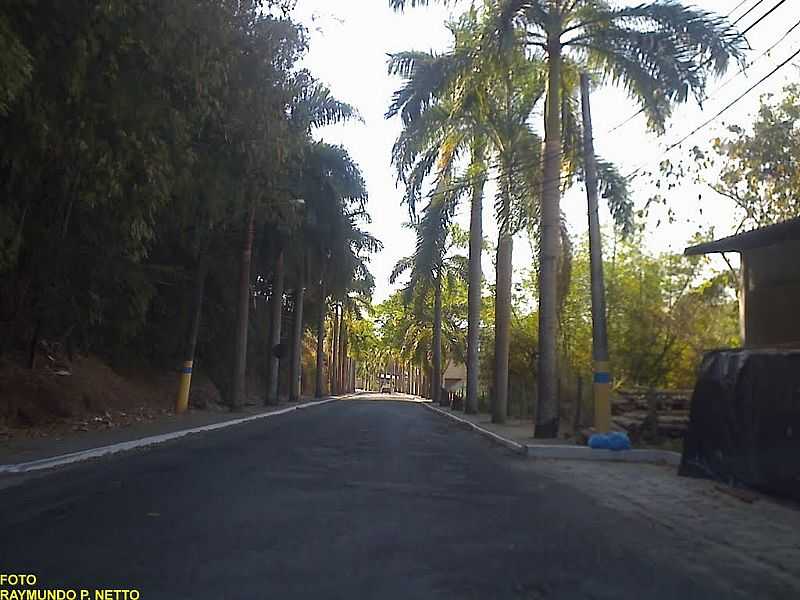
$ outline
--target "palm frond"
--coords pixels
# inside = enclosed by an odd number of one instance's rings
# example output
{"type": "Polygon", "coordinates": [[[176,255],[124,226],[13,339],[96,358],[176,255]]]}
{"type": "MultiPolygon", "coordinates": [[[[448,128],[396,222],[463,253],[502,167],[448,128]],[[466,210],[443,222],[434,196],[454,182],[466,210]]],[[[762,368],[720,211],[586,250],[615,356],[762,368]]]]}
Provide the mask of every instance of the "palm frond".
{"type": "Polygon", "coordinates": [[[634,207],[629,187],[629,180],[619,172],[615,165],[602,159],[596,159],[599,192],[601,197],[606,200],[617,227],[623,236],[629,236],[633,231],[635,222],[634,217],[634,207]]]}
{"type": "Polygon", "coordinates": [[[390,275],[389,280],[391,284],[394,284],[400,276],[404,273],[409,271],[413,269],[414,263],[414,256],[404,257],[398,260],[393,269],[390,275]]]}
{"type": "Polygon", "coordinates": [[[309,75],[302,72],[296,76],[300,79],[299,91],[290,108],[291,121],[297,127],[302,129],[317,128],[353,119],[364,122],[357,110],[350,105],[335,98],[326,86],[316,81],[309,75]]]}
{"type": "Polygon", "coordinates": [[[562,312],[571,286],[573,262],[574,257],[573,246],[569,233],[566,216],[562,214],[560,224],[560,244],[561,248],[558,263],[557,288],[557,303],[559,316],[562,312]]]}
{"type": "Polygon", "coordinates": [[[389,56],[388,69],[390,75],[399,75],[406,80],[402,87],[395,91],[385,117],[390,118],[400,114],[405,125],[410,123],[438,98],[443,95],[460,69],[459,56],[454,54],[437,55],[421,52],[402,52],[389,56]]]}
{"type": "Polygon", "coordinates": [[[453,4],[457,0],[389,0],[390,7],[396,11],[402,12],[407,6],[413,8],[420,6],[427,6],[434,3],[437,3],[445,5],[453,4]]]}
{"type": "Polygon", "coordinates": [[[692,94],[700,104],[704,99],[704,92],[709,76],[723,73],[732,59],[741,60],[745,44],[744,38],[723,18],[701,10],[688,8],[670,0],[617,9],[600,10],[567,45],[581,50],[590,68],[597,70],[605,77],[624,88],[632,98],[641,104],[647,116],[650,127],[658,131],[663,131],[665,121],[671,115],[671,104],[686,102],[692,94]]]}

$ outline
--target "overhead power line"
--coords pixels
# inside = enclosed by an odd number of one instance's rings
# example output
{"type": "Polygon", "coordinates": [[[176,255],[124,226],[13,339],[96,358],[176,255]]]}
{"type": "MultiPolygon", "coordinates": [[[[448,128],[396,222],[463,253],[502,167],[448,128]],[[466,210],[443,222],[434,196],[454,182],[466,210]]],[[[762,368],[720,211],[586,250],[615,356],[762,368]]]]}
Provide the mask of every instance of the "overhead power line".
{"type": "MultiPolygon", "coordinates": [[[[772,77],[793,60],[800,55],[800,47],[795,52],[773,69],[767,74],[732,101],[711,117],[696,127],[677,141],[669,145],[663,152],[667,153],[679,146],[688,139],[715,121],[762,84],[772,77]]],[[[642,167],[640,167],[627,176],[629,178],[641,171],[642,167]]]]}
{"type": "MultiPolygon", "coordinates": [[[[667,147],[663,153],[672,151],[688,139],[715,121],[793,60],[800,55],[800,48],[790,56],[713,116],[702,123],[680,139],[667,147]]],[[[420,197],[429,199],[437,194],[457,191],[472,183],[476,182],[481,176],[473,176],[459,179],[459,185],[451,185],[431,191],[420,197]]],[[[748,67],[773,50],[800,26],[799,20],[765,51],[750,63],[748,67]]],[[[541,165],[541,161],[536,159],[526,163],[518,163],[513,166],[509,174],[514,175],[541,165]]],[[[780,0],[749,26],[744,33],[750,30],[784,4],[788,0],[780,0]]],[[[641,110],[607,132],[612,133],[642,113],[645,109],[641,110]]],[[[746,71],[746,68],[739,71],[731,78],[714,91],[711,98],[734,79],[746,71]]],[[[737,19],[734,24],[740,21],[766,0],[758,0],[758,2],[737,19]]],[[[485,182],[495,181],[503,177],[502,172],[494,175],[487,173],[484,177],[485,182]]],[[[629,179],[641,171],[644,167],[640,166],[625,177],[629,179]]],[[[573,175],[563,175],[557,178],[559,182],[568,181],[573,175]]],[[[488,164],[489,170],[498,170],[499,164],[488,164]]],[[[729,14],[744,4],[743,0],[729,14]]],[[[540,185],[544,185],[550,181],[541,181],[540,185]]]]}
{"type": "Polygon", "coordinates": [[[770,46],[749,63],[742,69],[725,81],[715,89],[707,99],[712,99],[723,89],[743,74],[746,74],[748,69],[767,56],[789,37],[790,34],[800,27],[800,20],[798,20],[779,38],[770,46]]]}
{"type": "Polygon", "coordinates": [[[773,13],[781,6],[787,2],[787,0],[779,0],[775,5],[764,14],[742,31],[742,35],[745,35],[760,23],[773,13]]]}
{"type": "MultiPolygon", "coordinates": [[[[714,115],[696,127],[677,141],[669,145],[662,153],[667,153],[675,149],[688,139],[718,119],[761,85],[773,76],[798,56],[800,56],[800,47],[795,52],[724,107],[714,115]]],[[[421,197],[429,199],[439,193],[446,193],[456,191],[478,180],[477,176],[461,178],[458,185],[447,186],[443,189],[433,190],[421,197]]],[[[541,160],[535,159],[527,163],[518,163],[513,166],[510,172],[512,176],[541,165],[541,160]]],[[[487,173],[485,177],[486,182],[499,180],[504,174],[500,173],[492,176],[487,173]]],[[[641,171],[645,166],[640,166],[624,177],[630,179],[641,171]]],[[[559,182],[566,181],[572,178],[572,175],[563,175],[558,178],[559,182]]],[[[496,169],[500,166],[496,163],[488,165],[490,169],[496,169]]],[[[790,31],[800,26],[799,21],[790,31]]],[[[542,185],[547,184],[550,180],[541,181],[542,185]]]]}
{"type": "MultiPolygon", "coordinates": [[[[757,62],[767,55],[779,45],[788,38],[788,36],[800,26],[800,21],[798,21],[783,34],[766,50],[759,55],[744,67],[739,70],[732,76],[712,91],[710,95],[704,99],[707,101],[715,98],[718,93],[743,74],[757,62]]],[[[624,120],[605,132],[607,134],[613,133],[620,129],[635,119],[635,118],[644,113],[645,108],[641,108],[624,120]]],[[[774,6],[769,12],[773,11],[786,0],[782,0],[778,5],[774,6]]],[[[751,27],[756,24],[755,22],[751,27]]]]}
{"type": "Polygon", "coordinates": [[[732,24],[736,25],[751,13],[762,4],[766,0],[758,0],[754,5],[747,10],[735,20],[732,24]]]}
{"type": "Polygon", "coordinates": [[[750,0],[741,0],[726,14],[726,18],[729,18],[735,12],[743,5],[750,0]]]}

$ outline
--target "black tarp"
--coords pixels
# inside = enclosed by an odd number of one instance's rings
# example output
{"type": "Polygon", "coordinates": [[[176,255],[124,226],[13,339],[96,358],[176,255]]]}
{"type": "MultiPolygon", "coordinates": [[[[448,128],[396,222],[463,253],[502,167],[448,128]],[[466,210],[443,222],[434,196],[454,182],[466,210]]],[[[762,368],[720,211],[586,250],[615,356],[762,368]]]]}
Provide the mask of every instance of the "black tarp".
{"type": "Polygon", "coordinates": [[[692,399],[689,426],[685,439],[680,475],[708,477],[731,484],[743,485],[800,501],[800,351],[760,350],[728,350],[709,353],[704,358],[692,399]]]}

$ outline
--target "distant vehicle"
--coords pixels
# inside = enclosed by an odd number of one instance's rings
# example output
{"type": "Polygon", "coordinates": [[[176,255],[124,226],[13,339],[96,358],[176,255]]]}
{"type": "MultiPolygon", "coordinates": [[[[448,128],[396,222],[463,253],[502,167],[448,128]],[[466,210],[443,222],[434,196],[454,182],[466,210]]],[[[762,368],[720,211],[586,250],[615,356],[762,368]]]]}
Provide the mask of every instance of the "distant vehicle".
{"type": "Polygon", "coordinates": [[[391,394],[392,392],[391,386],[387,386],[389,385],[385,386],[382,386],[380,390],[380,393],[385,394],[391,394]]]}

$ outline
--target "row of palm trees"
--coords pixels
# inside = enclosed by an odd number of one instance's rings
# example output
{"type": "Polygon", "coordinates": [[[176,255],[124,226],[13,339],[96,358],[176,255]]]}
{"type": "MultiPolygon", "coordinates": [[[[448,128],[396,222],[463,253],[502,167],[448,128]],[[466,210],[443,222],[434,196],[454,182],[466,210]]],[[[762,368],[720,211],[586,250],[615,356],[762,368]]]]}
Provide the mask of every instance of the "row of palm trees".
{"type": "MultiPolygon", "coordinates": [[[[707,80],[724,72],[731,60],[741,60],[746,41],[724,18],[668,0],[621,8],[602,0],[489,0],[466,2],[466,11],[449,25],[454,41],[446,53],[401,52],[390,57],[389,72],[405,79],[393,98],[386,117],[401,116],[404,127],[393,149],[392,162],[406,190],[405,197],[412,219],[419,221],[410,287],[427,286],[440,290],[447,229],[462,198],[471,202],[466,412],[475,413],[478,407],[478,333],[480,324],[482,230],[482,206],[485,188],[490,176],[498,182],[494,210],[499,227],[496,262],[495,362],[492,409],[494,422],[506,419],[510,330],[513,236],[526,227],[538,241],[539,319],[537,437],[556,437],[559,425],[558,370],[559,308],[568,285],[569,246],[560,208],[561,195],[579,178],[586,180],[590,200],[601,186],[617,225],[628,226],[632,212],[626,182],[613,167],[593,156],[593,147],[583,135],[579,99],[581,74],[596,85],[609,84],[623,88],[646,116],[651,131],[662,134],[673,106],[692,97],[702,100],[707,80]],[[543,140],[534,125],[543,118],[543,140]],[[418,217],[419,203],[426,202],[418,217]]],[[[441,354],[437,349],[441,318],[434,317],[433,381],[440,382],[441,354]]],[[[389,0],[393,9],[429,4],[428,0],[389,0]]],[[[595,255],[600,257],[599,227],[590,227],[595,255]]],[[[601,272],[593,269],[595,290],[602,290],[601,272]]],[[[595,309],[596,326],[606,317],[595,309]]],[[[439,0],[445,4],[460,4],[457,0],[439,0]]],[[[592,294],[597,305],[603,294],[592,294]]],[[[435,399],[440,385],[432,386],[435,399]]]]}
{"type": "MultiPolygon", "coordinates": [[[[289,106],[289,126],[295,130],[299,141],[291,150],[278,185],[285,187],[293,201],[274,206],[272,215],[260,219],[254,203],[247,212],[239,276],[238,303],[231,399],[231,408],[236,409],[245,404],[249,315],[256,291],[253,281],[265,283],[263,293],[269,297],[270,306],[264,405],[279,403],[280,362],[288,363],[288,398],[297,402],[301,395],[301,365],[304,328],[304,306],[311,301],[317,305],[317,343],[315,397],[321,397],[327,391],[324,384],[326,321],[331,313],[331,335],[328,391],[340,394],[347,386],[347,318],[357,304],[367,302],[374,287],[374,279],[368,268],[369,255],[382,249],[380,242],[359,225],[368,220],[366,183],[358,166],[343,147],[312,140],[312,130],[323,126],[360,118],[351,106],[334,98],[326,86],[307,80],[289,106]],[[251,263],[256,243],[262,243],[272,263],[256,265],[255,274],[251,263]],[[288,336],[283,335],[283,319],[288,295],[293,309],[292,330],[288,336]],[[288,337],[288,344],[281,344],[283,337],[288,337]]],[[[187,353],[187,365],[193,361],[200,322],[204,281],[207,270],[199,267],[195,295],[195,306],[187,353]]],[[[186,409],[190,378],[184,378],[186,389],[179,392],[178,411],[186,409]]],[[[307,76],[303,71],[297,77],[307,76]]]]}

